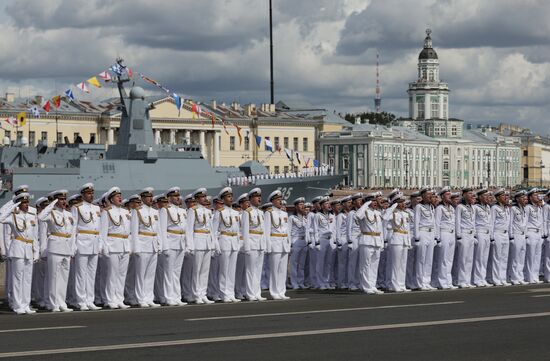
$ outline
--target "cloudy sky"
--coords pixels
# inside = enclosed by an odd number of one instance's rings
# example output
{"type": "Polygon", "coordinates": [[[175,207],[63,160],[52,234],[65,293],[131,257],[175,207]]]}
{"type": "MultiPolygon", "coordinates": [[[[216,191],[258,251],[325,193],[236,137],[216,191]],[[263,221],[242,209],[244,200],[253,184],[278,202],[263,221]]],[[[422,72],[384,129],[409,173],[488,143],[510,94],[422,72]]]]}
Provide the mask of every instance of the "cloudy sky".
{"type": "MultiPolygon", "coordinates": [[[[343,112],[358,112],[373,109],[376,51],[380,50],[383,109],[405,117],[408,111],[406,90],[409,82],[416,79],[417,56],[422,47],[426,26],[432,29],[433,42],[441,63],[440,77],[451,87],[450,115],[474,123],[491,123],[506,122],[523,125],[545,134],[550,132],[550,1],[538,0],[274,0],[275,83],[276,100],[285,100],[297,104],[309,104],[343,112]]],[[[260,103],[269,101],[268,0],[165,0],[158,2],[145,0],[0,0],[0,92],[13,91],[22,96],[51,95],[106,69],[118,55],[124,57],[128,65],[183,95],[202,101],[216,100],[260,103]]],[[[103,97],[116,95],[114,89],[108,88],[92,96],[103,97]]]]}

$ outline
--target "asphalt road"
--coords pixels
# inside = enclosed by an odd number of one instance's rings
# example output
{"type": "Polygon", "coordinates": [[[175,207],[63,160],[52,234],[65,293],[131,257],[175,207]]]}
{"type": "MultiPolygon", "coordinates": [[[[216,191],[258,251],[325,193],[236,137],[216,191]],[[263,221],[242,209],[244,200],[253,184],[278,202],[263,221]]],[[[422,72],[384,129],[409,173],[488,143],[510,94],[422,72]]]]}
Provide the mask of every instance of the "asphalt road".
{"type": "Polygon", "coordinates": [[[8,312],[0,312],[0,359],[20,360],[183,360],[404,360],[550,360],[550,285],[544,285],[446,291],[418,292],[369,296],[358,293],[305,291],[289,292],[291,300],[230,304],[196,305],[150,309],[108,310],[65,313],[40,313],[33,315],[17,316],[8,312]]]}

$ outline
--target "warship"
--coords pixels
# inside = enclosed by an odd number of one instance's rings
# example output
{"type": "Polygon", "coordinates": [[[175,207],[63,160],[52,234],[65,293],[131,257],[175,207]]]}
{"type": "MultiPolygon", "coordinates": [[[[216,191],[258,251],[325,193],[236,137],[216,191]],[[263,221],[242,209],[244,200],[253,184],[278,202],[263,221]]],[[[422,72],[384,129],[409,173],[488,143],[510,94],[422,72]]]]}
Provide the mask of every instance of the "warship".
{"type": "Polygon", "coordinates": [[[149,111],[153,108],[153,104],[147,102],[144,90],[134,85],[127,94],[124,84],[130,80],[126,73],[115,77],[120,99],[121,123],[119,135],[116,144],[107,146],[99,144],[60,144],[50,147],[44,144],[39,144],[35,147],[18,143],[0,148],[0,165],[2,186],[0,193],[0,206],[12,198],[11,190],[20,185],[28,185],[31,193],[36,198],[43,196],[56,189],[65,189],[75,194],[81,185],[88,182],[94,182],[97,195],[101,195],[113,186],[119,186],[125,197],[138,192],[146,186],[152,186],[158,194],[173,186],[180,186],[182,194],[190,193],[200,187],[206,187],[210,195],[217,195],[220,189],[230,185],[236,195],[246,192],[255,187],[260,187],[265,196],[277,189],[283,193],[283,198],[292,200],[297,197],[311,198],[328,193],[331,188],[341,183],[344,177],[327,171],[312,173],[305,175],[294,174],[290,177],[277,177],[267,176],[267,168],[257,161],[248,161],[237,167],[212,167],[203,156],[199,145],[187,144],[155,144],[149,111]]]}

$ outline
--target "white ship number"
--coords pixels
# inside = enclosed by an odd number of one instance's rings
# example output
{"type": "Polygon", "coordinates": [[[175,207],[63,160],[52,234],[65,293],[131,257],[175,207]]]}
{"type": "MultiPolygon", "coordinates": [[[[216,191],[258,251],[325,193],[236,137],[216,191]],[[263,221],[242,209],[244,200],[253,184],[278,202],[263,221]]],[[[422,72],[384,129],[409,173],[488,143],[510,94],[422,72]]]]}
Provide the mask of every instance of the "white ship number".
{"type": "Polygon", "coordinates": [[[288,200],[290,198],[293,187],[278,187],[278,189],[282,194],[282,196],[284,200],[288,200]]]}

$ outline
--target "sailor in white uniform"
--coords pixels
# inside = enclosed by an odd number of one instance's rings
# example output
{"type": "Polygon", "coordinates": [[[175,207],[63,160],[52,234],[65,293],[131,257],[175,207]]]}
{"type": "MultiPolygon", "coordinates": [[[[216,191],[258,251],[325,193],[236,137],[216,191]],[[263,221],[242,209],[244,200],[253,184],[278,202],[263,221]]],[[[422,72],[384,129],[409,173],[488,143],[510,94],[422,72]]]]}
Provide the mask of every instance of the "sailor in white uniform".
{"type": "MultiPolygon", "coordinates": [[[[47,231],[47,225],[45,222],[38,220],[38,233],[37,237],[39,254],[40,259],[35,264],[33,270],[33,291],[35,295],[33,296],[35,300],[41,308],[47,308],[47,251],[46,253],[47,245],[47,240],[48,236],[47,231]]],[[[37,215],[50,203],[47,197],[41,197],[36,200],[35,204],[37,211],[37,215]]]]}
{"type": "Polygon", "coordinates": [[[349,288],[350,286],[348,276],[348,270],[350,250],[348,246],[348,239],[347,235],[349,216],[352,205],[352,196],[347,196],[340,199],[341,209],[336,218],[336,223],[335,232],[337,247],[337,273],[338,287],[342,289],[349,288]]]}
{"type": "Polygon", "coordinates": [[[459,204],[456,209],[456,228],[457,250],[456,264],[457,280],[457,284],[459,288],[467,288],[472,287],[472,272],[476,231],[475,225],[476,211],[473,206],[476,202],[476,198],[471,188],[463,188],[462,192],[463,196],[463,204],[459,204]]]}
{"type": "MultiPolygon", "coordinates": [[[[241,300],[245,298],[246,290],[246,283],[245,260],[244,239],[242,234],[243,230],[243,224],[242,220],[243,216],[243,212],[250,207],[250,201],[249,203],[248,193],[243,193],[237,198],[237,202],[239,217],[239,251],[237,257],[236,271],[235,278],[235,298],[241,300]]],[[[235,206],[232,208],[237,209],[235,206]]]]}
{"type": "Polygon", "coordinates": [[[292,288],[295,289],[305,288],[305,269],[307,254],[307,241],[308,236],[307,227],[307,216],[305,206],[305,198],[301,197],[294,200],[295,213],[289,217],[291,246],[290,265],[291,274],[290,279],[292,288]]]}
{"type": "Polygon", "coordinates": [[[516,204],[511,208],[510,217],[510,245],[508,271],[508,276],[509,280],[513,285],[526,284],[528,283],[524,280],[524,273],[526,245],[526,238],[527,218],[525,210],[525,207],[528,203],[527,191],[522,190],[515,192],[514,197],[516,204]]]}
{"type": "Polygon", "coordinates": [[[241,221],[239,212],[235,211],[232,207],[233,201],[233,190],[229,187],[225,187],[219,192],[218,197],[223,203],[223,206],[218,210],[214,212],[213,221],[213,231],[219,245],[220,252],[219,260],[218,275],[219,289],[223,303],[237,302],[241,301],[235,297],[235,281],[237,258],[240,247],[239,236],[240,238],[240,225],[241,221]]]}
{"type": "Polygon", "coordinates": [[[112,309],[124,309],[130,307],[124,303],[124,292],[125,280],[128,268],[130,251],[130,212],[122,207],[122,201],[121,192],[118,187],[112,187],[107,193],[107,199],[110,205],[102,210],[100,221],[101,225],[100,230],[100,234],[101,238],[104,242],[104,254],[107,260],[106,265],[105,294],[107,306],[112,309]]]}
{"type": "Polygon", "coordinates": [[[490,271],[488,278],[494,286],[510,286],[507,282],[507,276],[506,272],[507,268],[510,242],[509,239],[510,220],[509,193],[503,188],[496,190],[494,194],[497,202],[491,208],[491,254],[489,262],[490,266],[488,268],[490,271]]]}
{"type": "Polygon", "coordinates": [[[475,223],[476,235],[474,251],[474,256],[472,276],[472,282],[475,286],[480,287],[491,286],[486,282],[487,274],[487,266],[489,258],[490,242],[491,236],[490,231],[492,222],[491,215],[491,207],[489,203],[492,195],[487,189],[482,189],[477,192],[478,204],[474,205],[475,211],[475,223]]]}
{"type": "Polygon", "coordinates": [[[541,250],[542,246],[542,237],[544,230],[544,223],[542,203],[539,197],[540,192],[538,188],[532,188],[527,194],[530,203],[525,206],[526,222],[526,256],[524,272],[524,280],[532,284],[541,283],[539,276],[540,266],[542,254],[541,250]]]}
{"type": "Polygon", "coordinates": [[[414,218],[415,232],[415,272],[416,286],[421,290],[432,290],[436,288],[431,286],[431,278],[435,240],[435,212],[432,203],[432,199],[433,193],[431,189],[425,187],[420,192],[422,199],[422,203],[416,205],[414,218]]]}
{"type": "Polygon", "coordinates": [[[319,196],[312,199],[312,210],[308,213],[307,220],[307,231],[309,235],[308,244],[308,254],[306,262],[306,266],[308,271],[306,278],[306,284],[311,287],[316,288],[320,288],[320,283],[317,277],[316,266],[317,268],[317,248],[316,250],[317,238],[314,226],[315,221],[316,213],[320,211],[320,207],[319,202],[323,197],[319,196]]]}
{"type": "Polygon", "coordinates": [[[545,193],[545,203],[543,207],[544,227],[545,231],[543,235],[543,246],[544,250],[543,255],[543,273],[544,280],[546,283],[550,282],[550,236],[550,190],[545,193]]]}
{"type": "Polygon", "coordinates": [[[272,298],[276,300],[285,300],[290,298],[286,294],[286,283],[288,260],[288,255],[290,252],[289,227],[288,213],[282,210],[282,194],[278,189],[269,195],[268,200],[274,206],[265,212],[265,226],[267,241],[267,250],[269,254],[269,268],[270,272],[269,281],[269,291],[272,298]]]}
{"type": "Polygon", "coordinates": [[[37,312],[30,308],[33,264],[39,258],[38,245],[38,228],[36,214],[29,212],[30,193],[20,193],[13,198],[13,203],[7,211],[0,215],[0,222],[10,227],[11,241],[6,249],[6,253],[11,263],[11,268],[10,273],[12,289],[11,300],[10,305],[13,311],[18,314],[31,314],[37,312]]]}
{"type": "Polygon", "coordinates": [[[315,231],[316,246],[317,252],[316,258],[317,264],[316,272],[319,283],[319,288],[322,290],[332,288],[330,284],[330,279],[333,263],[332,252],[336,247],[335,227],[336,223],[334,214],[330,213],[331,204],[330,203],[329,197],[323,197],[320,201],[321,210],[316,213],[314,220],[313,227],[315,231]]]}
{"type": "Polygon", "coordinates": [[[142,206],[131,210],[131,247],[135,257],[135,296],[139,307],[159,307],[160,305],[154,302],[154,284],[158,258],[158,254],[161,249],[161,240],[159,236],[159,221],[158,210],[153,208],[153,188],[147,187],[140,192],[142,206]]]}
{"type": "Polygon", "coordinates": [[[358,261],[359,255],[359,240],[362,236],[361,230],[358,222],[355,216],[356,212],[360,209],[363,204],[363,193],[356,193],[351,197],[352,203],[352,208],[349,212],[348,217],[346,234],[348,253],[348,260],[347,277],[349,289],[353,291],[358,290],[360,286],[358,261]]]}
{"type": "Polygon", "coordinates": [[[75,236],[76,230],[76,223],[71,213],[65,210],[66,206],[67,190],[57,190],[52,193],[53,200],[38,216],[39,220],[47,223],[48,233],[47,249],[48,261],[48,295],[47,306],[53,312],[69,312],[73,310],[68,308],[66,302],[67,288],[70,265],[70,261],[76,252],[75,236]]]}
{"type": "Polygon", "coordinates": [[[391,199],[392,205],[387,211],[385,218],[389,220],[391,227],[391,235],[388,242],[387,249],[387,255],[386,286],[388,291],[399,292],[403,292],[407,291],[405,283],[407,259],[407,254],[408,250],[411,246],[410,231],[411,221],[409,213],[406,210],[406,198],[400,192],[393,195],[391,199]]]}
{"type": "Polygon", "coordinates": [[[445,187],[438,192],[441,198],[441,202],[435,210],[435,216],[436,232],[435,236],[437,241],[434,257],[434,270],[432,278],[432,286],[441,289],[449,289],[456,288],[452,283],[452,267],[455,251],[456,240],[455,237],[455,209],[451,201],[452,193],[449,187],[445,187]]]}

